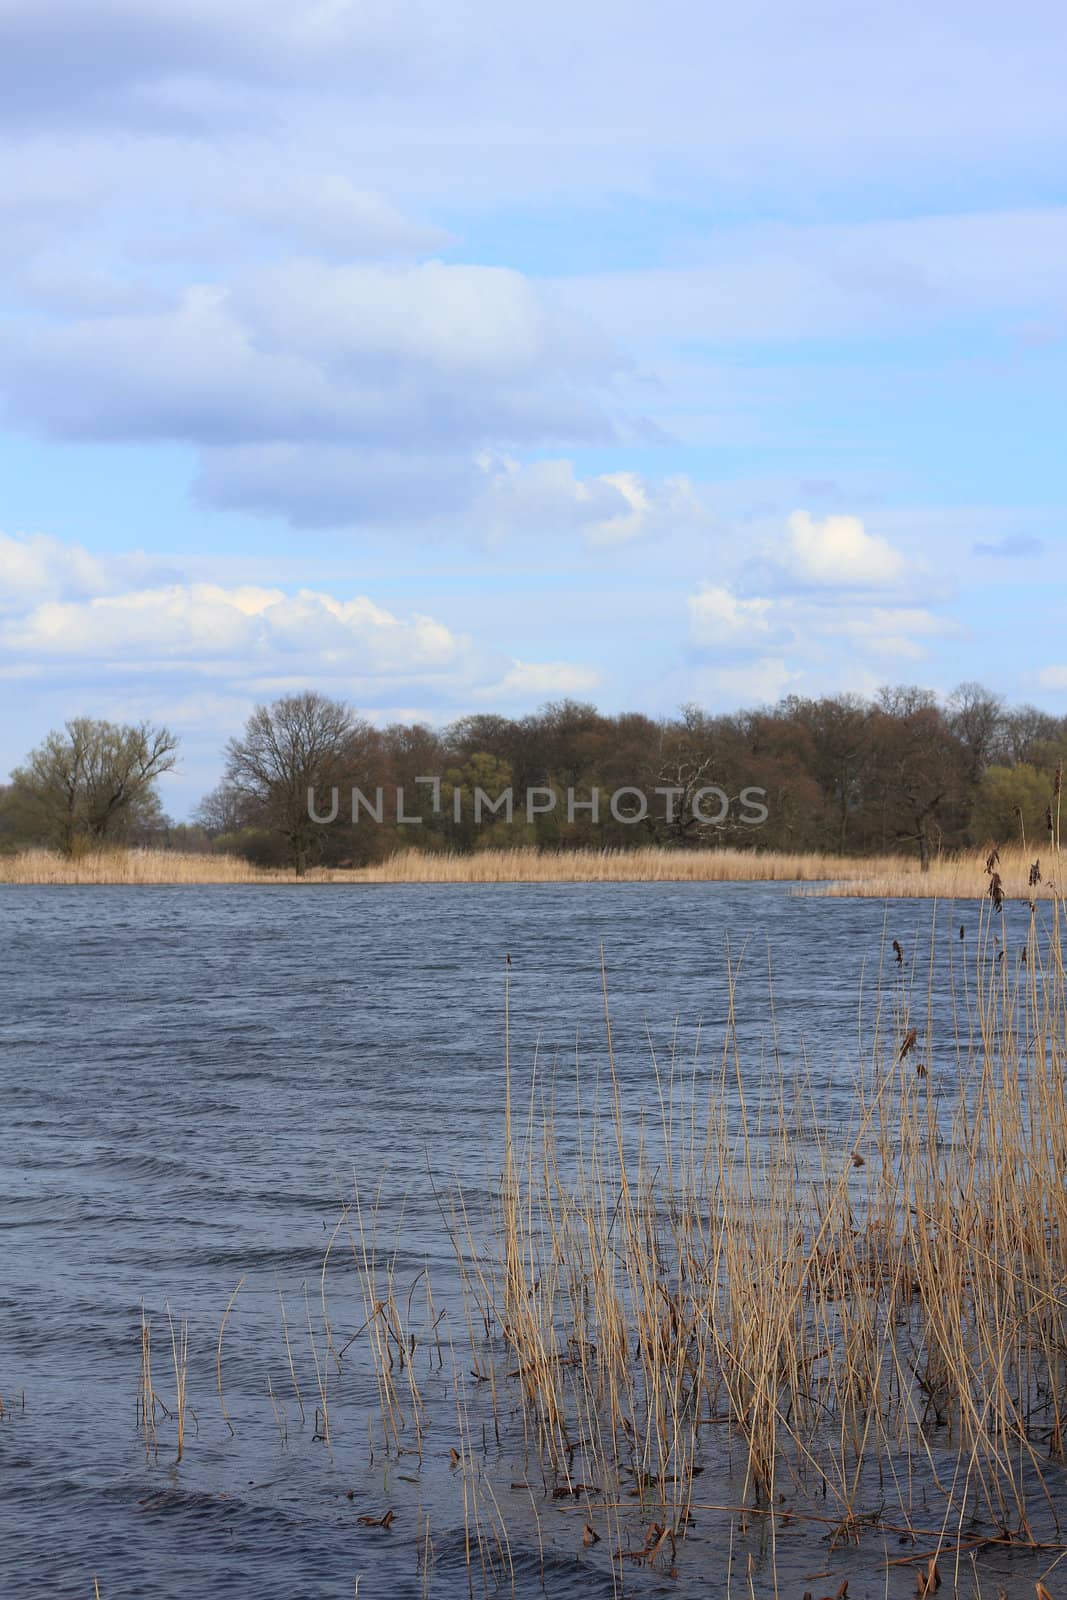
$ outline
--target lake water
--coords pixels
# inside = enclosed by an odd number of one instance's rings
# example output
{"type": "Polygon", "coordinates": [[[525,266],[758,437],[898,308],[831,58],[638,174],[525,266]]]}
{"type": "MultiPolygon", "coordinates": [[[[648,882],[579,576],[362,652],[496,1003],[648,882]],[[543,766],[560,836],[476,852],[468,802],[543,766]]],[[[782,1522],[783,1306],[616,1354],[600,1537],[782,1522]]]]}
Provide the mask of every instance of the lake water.
{"type": "MultiPolygon", "coordinates": [[[[536,1058],[562,1085],[605,1066],[600,957],[603,946],[624,1107],[633,1120],[658,1105],[650,1058],[716,1061],[726,1020],[728,955],[743,958],[737,996],[743,1059],[753,1072],[805,1063],[830,1127],[847,1133],[858,1054],[858,996],[872,1017],[880,980],[887,1017],[913,982],[924,1014],[933,913],[930,903],[799,898],[785,885],[651,885],[0,889],[0,1066],[5,1124],[0,1149],[0,1590],[15,1597],[92,1596],[95,1576],[103,1600],[140,1596],[331,1597],[370,1596],[468,1595],[462,1496],[450,1458],[456,1409],[448,1370],[427,1374],[427,1435],[422,1459],[371,1457],[376,1398],[370,1369],[357,1363],[334,1391],[330,1448],[313,1438],[315,1379],[308,1318],[325,1359],[320,1303],[323,1250],[355,1184],[368,1214],[377,1197],[377,1245],[395,1252],[397,1280],[422,1296],[427,1268],[437,1307],[456,1316],[455,1263],[438,1201],[461,1181],[475,1211],[501,1168],[505,957],[510,954],[511,1057],[518,1083],[536,1058]],[[156,1387],[169,1404],[175,1384],[167,1312],[189,1331],[189,1423],[183,1460],[176,1464],[172,1425],[160,1418],[157,1453],[147,1453],[137,1418],[141,1306],[152,1319],[156,1387]],[[228,1427],[216,1391],[216,1347],[221,1315],[242,1276],[222,1350],[228,1427]],[[281,1328],[281,1290],[307,1419],[300,1421],[281,1328]],[[358,1521],[395,1508],[388,1531],[358,1521]],[[908,967],[898,975],[888,944],[902,942],[908,967]]],[[[517,1594],[612,1594],[611,1559],[582,1548],[574,1511],[532,1508],[521,1458],[505,1440],[486,1458],[507,1514],[517,1594]]],[[[886,1594],[881,1546],[832,1554],[811,1539],[788,1555],[789,1594],[851,1578],[850,1597],[886,1594]]],[[[692,1596],[724,1593],[730,1522],[707,1519],[703,1556],[680,1560],[677,1580],[642,1569],[626,1573],[628,1590],[692,1596]]],[[[964,981],[959,925],[977,934],[978,906],[941,910],[933,940],[935,993],[964,981]]],[[[329,1314],[338,1345],[366,1319],[356,1280],[338,1253],[329,1270],[329,1314]]],[[[733,1592],[747,1595],[750,1556],[756,1594],[772,1593],[768,1549],[735,1527],[733,1592]]],[[[1033,1568],[1003,1558],[987,1568],[990,1593],[1033,1594],[1033,1568]]],[[[716,1497],[730,1505],[743,1490],[726,1461],[716,1497]]],[[[914,1593],[914,1572],[892,1573],[891,1594],[914,1593]]],[[[1009,927],[1025,928],[1025,908],[1011,907],[1009,927]]]]}

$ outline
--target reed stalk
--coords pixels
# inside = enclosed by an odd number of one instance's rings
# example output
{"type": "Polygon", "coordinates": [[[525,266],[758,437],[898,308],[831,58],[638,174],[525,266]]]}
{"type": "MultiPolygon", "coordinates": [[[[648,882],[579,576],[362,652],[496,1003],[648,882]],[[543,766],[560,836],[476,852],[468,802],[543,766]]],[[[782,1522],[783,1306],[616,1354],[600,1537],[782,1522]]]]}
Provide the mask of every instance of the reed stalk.
{"type": "Polygon", "coordinates": [[[174,1414],[176,1425],[176,1459],[179,1463],[183,1459],[185,1441],[187,1406],[188,1340],[188,1322],[183,1319],[177,1331],[168,1306],[167,1312],[175,1379],[175,1391],[176,1397],[174,1414]]]}

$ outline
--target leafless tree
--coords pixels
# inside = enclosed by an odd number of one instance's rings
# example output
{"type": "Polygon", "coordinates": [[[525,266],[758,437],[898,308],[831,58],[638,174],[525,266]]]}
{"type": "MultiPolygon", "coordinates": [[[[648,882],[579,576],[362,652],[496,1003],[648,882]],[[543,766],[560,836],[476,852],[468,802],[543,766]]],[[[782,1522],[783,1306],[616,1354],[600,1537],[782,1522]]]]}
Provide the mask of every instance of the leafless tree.
{"type": "Polygon", "coordinates": [[[879,707],[872,724],[872,742],[876,753],[874,779],[880,786],[887,817],[897,838],[917,843],[922,871],[929,869],[932,842],[949,818],[966,804],[969,754],[961,739],[950,729],[939,710],[934,696],[921,689],[901,689],[879,693],[879,707]]]}
{"type": "Polygon", "coordinates": [[[315,790],[316,811],[329,810],[329,790],[351,779],[359,741],[367,728],[346,704],[309,691],[257,707],[248,720],[243,737],[231,739],[227,747],[224,787],[246,816],[284,837],[297,875],[304,875],[314,845],[322,838],[324,825],[312,819],[308,791],[315,790]]]}
{"type": "Polygon", "coordinates": [[[994,758],[1001,732],[1005,711],[1003,699],[975,682],[970,681],[960,684],[948,699],[948,725],[966,748],[970,769],[969,776],[972,783],[979,783],[989,763],[994,758]]]}

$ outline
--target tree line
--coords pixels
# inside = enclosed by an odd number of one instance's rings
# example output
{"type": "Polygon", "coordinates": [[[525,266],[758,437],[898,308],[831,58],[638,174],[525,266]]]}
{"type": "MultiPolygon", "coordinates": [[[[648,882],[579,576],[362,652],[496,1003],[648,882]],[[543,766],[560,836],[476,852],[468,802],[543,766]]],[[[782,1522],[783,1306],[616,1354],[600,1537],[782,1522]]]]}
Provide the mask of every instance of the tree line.
{"type": "Polygon", "coordinates": [[[158,783],[177,763],[178,741],[167,728],[77,718],[47,736],[0,788],[0,850],[40,844],[74,855],[109,844],[235,852],[260,865],[365,865],[408,847],[465,852],[484,847],[624,848],[652,844],[678,848],[719,844],[851,854],[916,852],[924,868],[936,853],[1015,839],[1037,847],[1057,833],[1067,721],[1028,705],[1012,707],[977,683],[963,683],[944,702],[919,687],[887,687],[874,696],[789,697],[773,707],[714,715],[692,704],[665,720],[634,712],[606,715],[590,704],[563,699],[520,719],[480,712],[438,729],[419,723],[375,727],[347,704],[310,691],[258,707],[224,749],[221,783],[201,801],[191,823],[174,823],[161,808],[158,783]],[[732,802],[744,794],[760,794],[762,818],[732,802]],[[668,797],[642,809],[641,794],[668,797]],[[700,802],[711,792],[729,804],[700,802]]]}

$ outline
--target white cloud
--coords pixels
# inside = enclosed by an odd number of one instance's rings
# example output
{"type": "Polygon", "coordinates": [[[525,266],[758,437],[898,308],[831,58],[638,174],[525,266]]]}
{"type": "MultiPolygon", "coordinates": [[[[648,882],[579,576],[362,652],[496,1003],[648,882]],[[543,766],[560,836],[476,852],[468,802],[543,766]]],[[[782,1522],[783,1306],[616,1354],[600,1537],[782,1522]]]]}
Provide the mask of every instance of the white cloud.
{"type": "Polygon", "coordinates": [[[212,584],[177,584],[116,595],[100,595],[83,602],[47,602],[0,629],[0,648],[58,659],[179,661],[198,671],[214,671],[224,661],[240,677],[295,657],[310,667],[364,675],[430,673],[457,663],[467,643],[432,618],[416,615],[403,620],[363,596],[344,601],[306,589],[292,596],[276,590],[247,586],[228,589],[212,584]]]}
{"type": "Polygon", "coordinates": [[[0,533],[0,611],[17,609],[27,602],[48,597],[91,594],[105,587],[108,580],[105,564],[80,545],[69,544],[45,534],[10,536],[0,533]]]}
{"type": "MultiPolygon", "coordinates": [[[[0,322],[0,399],[10,421],[70,439],[182,440],[201,448],[200,494],[214,503],[281,514],[296,524],[327,525],[380,519],[397,524],[432,505],[442,517],[466,511],[485,483],[475,458],[503,444],[531,447],[560,438],[608,443],[616,434],[595,390],[615,361],[601,341],[556,312],[522,274],[498,269],[431,264],[330,268],[306,262],[248,276],[230,289],[217,284],[188,287],[165,309],[56,322],[23,318],[0,322]]],[[[601,481],[601,494],[610,498],[599,534],[609,541],[630,538],[648,519],[644,485],[631,474],[601,481]]]]}
{"type": "Polygon", "coordinates": [[[1067,690],[1067,665],[1049,665],[1038,672],[1038,681],[1042,688],[1057,691],[1067,690]]]}
{"type": "Polygon", "coordinates": [[[251,275],[235,285],[229,300],[234,314],[262,345],[296,351],[339,370],[350,361],[413,363],[439,376],[508,378],[560,368],[575,373],[602,369],[609,354],[603,341],[592,336],[590,321],[557,311],[530,279],[514,269],[428,261],[400,267],[363,264],[329,266],[313,261],[296,261],[251,275]]]}
{"type": "Polygon", "coordinates": [[[786,538],[771,547],[770,554],[790,575],[803,584],[828,588],[857,589],[879,588],[897,583],[906,572],[904,556],[883,538],[868,533],[859,517],[833,514],[818,522],[806,511],[798,510],[788,518],[786,538]]]}
{"type": "Polygon", "coordinates": [[[922,608],[894,607],[872,607],[852,616],[827,622],[827,631],[842,633],[855,640],[858,646],[873,654],[910,659],[921,659],[926,653],[925,642],[960,632],[959,623],[922,608]]]}
{"type": "Polygon", "coordinates": [[[576,529],[592,544],[606,546],[626,544],[683,526],[701,526],[710,519],[689,479],[680,476],[654,481],[628,470],[579,478],[571,461],[559,459],[537,461],[524,464],[510,457],[495,457],[486,452],[478,462],[486,480],[471,517],[496,537],[519,532],[545,534],[576,529]]]}
{"type": "Polygon", "coordinates": [[[764,647],[771,628],[770,617],[773,602],[764,598],[741,599],[725,586],[706,584],[688,599],[692,636],[698,644],[711,648],[764,647]]]}
{"type": "Polygon", "coordinates": [[[525,662],[516,660],[503,678],[479,691],[479,698],[506,702],[583,695],[594,691],[602,681],[602,674],[594,668],[566,662],[525,662]]]}
{"type": "MultiPolygon", "coordinates": [[[[770,598],[743,598],[724,585],[706,584],[688,598],[691,637],[697,648],[725,662],[742,653],[756,653],[806,677],[816,665],[825,677],[832,664],[842,682],[858,682],[857,658],[917,660],[925,656],[931,643],[962,631],[957,620],[922,607],[870,605],[860,595],[807,591],[770,598]]],[[[738,667],[735,681],[743,687],[748,666],[738,667]]],[[[770,669],[765,669],[762,682],[770,682],[770,669]]]]}
{"type": "Polygon", "coordinates": [[[80,547],[43,535],[30,539],[0,539],[0,577],[6,577],[7,612],[0,612],[0,681],[32,681],[39,703],[63,693],[60,717],[87,704],[103,715],[169,715],[196,740],[212,729],[210,739],[239,724],[254,701],[312,685],[354,703],[381,722],[383,709],[416,702],[428,720],[441,720],[475,704],[529,705],[548,698],[589,695],[603,680],[595,667],[558,659],[523,660],[478,643],[440,618],[416,609],[401,614],[364,594],[342,597],[324,588],[288,590],[255,582],[182,581],[144,584],[142,557],[126,564],[99,562],[80,547]]]}
{"type": "Polygon", "coordinates": [[[619,510],[593,524],[588,531],[590,540],[597,544],[622,544],[655,532],[668,532],[680,524],[695,526],[707,524],[710,518],[690,480],[683,475],[670,476],[655,484],[632,471],[605,473],[596,481],[614,488],[624,503],[619,510]]]}

